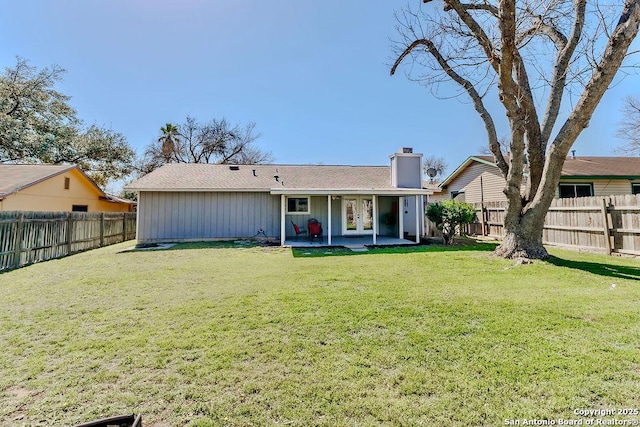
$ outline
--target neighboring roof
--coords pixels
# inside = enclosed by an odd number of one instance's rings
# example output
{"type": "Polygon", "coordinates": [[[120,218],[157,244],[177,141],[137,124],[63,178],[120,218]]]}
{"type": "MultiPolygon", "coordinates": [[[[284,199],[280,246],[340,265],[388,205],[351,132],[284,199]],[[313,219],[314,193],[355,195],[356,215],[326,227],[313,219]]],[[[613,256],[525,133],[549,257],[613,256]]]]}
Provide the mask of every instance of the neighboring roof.
{"type": "Polygon", "coordinates": [[[597,178],[623,179],[632,178],[640,178],[640,157],[585,157],[566,158],[562,171],[562,177],[597,178]]]}
{"type": "Polygon", "coordinates": [[[110,194],[106,193],[106,197],[100,199],[106,200],[105,201],[113,203],[120,203],[133,205],[137,205],[137,202],[132,200],[123,198],[110,194]]]}
{"type": "Polygon", "coordinates": [[[318,165],[244,165],[196,164],[176,163],[164,165],[125,187],[131,191],[188,191],[207,190],[230,191],[262,191],[299,189],[312,190],[351,189],[355,190],[378,189],[396,189],[391,185],[390,166],[340,166],[318,165]]]}
{"type": "MultiPolygon", "coordinates": [[[[640,179],[640,157],[610,157],[582,156],[580,157],[570,157],[565,160],[562,170],[561,176],[564,178],[591,178],[614,179],[640,179]]],[[[453,180],[472,163],[476,162],[496,167],[493,156],[470,156],[451,174],[439,184],[442,188],[453,180]]]]}
{"type": "Polygon", "coordinates": [[[435,193],[438,192],[442,191],[442,190],[439,185],[439,182],[433,182],[433,183],[429,181],[424,181],[423,180],[422,185],[424,189],[427,189],[435,193]]]}
{"type": "Polygon", "coordinates": [[[64,173],[77,167],[74,165],[34,165],[12,164],[0,164],[0,198],[14,193],[48,179],[54,176],[64,173]]]}

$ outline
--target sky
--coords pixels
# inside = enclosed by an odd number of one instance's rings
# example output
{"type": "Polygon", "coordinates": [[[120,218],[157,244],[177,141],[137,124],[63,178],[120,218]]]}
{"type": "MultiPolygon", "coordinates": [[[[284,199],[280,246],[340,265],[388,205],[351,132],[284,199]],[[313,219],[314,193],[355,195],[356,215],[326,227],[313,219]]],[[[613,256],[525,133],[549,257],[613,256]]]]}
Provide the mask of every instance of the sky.
{"type": "MultiPolygon", "coordinates": [[[[180,123],[189,115],[203,122],[216,118],[242,125],[255,121],[259,148],[272,153],[277,164],[325,164],[384,165],[400,147],[413,147],[414,152],[445,158],[449,172],[486,145],[486,135],[481,120],[467,99],[436,99],[428,89],[406,78],[403,71],[389,76],[393,39],[397,39],[394,11],[406,3],[397,1],[327,0],[322,2],[295,0],[23,0],[0,0],[2,15],[0,26],[0,67],[14,66],[18,55],[40,68],[56,64],[68,70],[57,89],[72,97],[71,103],[86,124],[96,124],[122,133],[137,152],[160,136],[159,129],[166,123],[180,123]]],[[[591,122],[574,147],[579,155],[613,155],[622,142],[614,137],[625,95],[640,94],[640,75],[621,78],[605,96],[591,122]]]]}

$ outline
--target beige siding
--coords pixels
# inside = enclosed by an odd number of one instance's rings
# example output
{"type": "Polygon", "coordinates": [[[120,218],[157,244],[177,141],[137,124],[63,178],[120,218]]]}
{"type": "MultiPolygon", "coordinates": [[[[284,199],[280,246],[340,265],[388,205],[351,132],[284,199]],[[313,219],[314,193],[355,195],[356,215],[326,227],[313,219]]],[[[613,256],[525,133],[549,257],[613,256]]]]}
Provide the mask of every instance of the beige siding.
{"type": "Polygon", "coordinates": [[[503,201],[507,199],[502,191],[505,185],[504,180],[497,167],[474,162],[461,173],[448,185],[447,189],[443,190],[437,197],[430,197],[430,201],[437,201],[451,198],[451,192],[457,192],[464,191],[464,201],[471,203],[480,203],[483,198],[485,202],[494,201],[503,201]]]}
{"type": "Polygon", "coordinates": [[[595,196],[623,195],[631,194],[632,189],[631,186],[632,183],[640,183],[640,180],[628,181],[630,180],[594,180],[594,188],[595,196]]]}
{"type": "Polygon", "coordinates": [[[439,202],[450,198],[450,193],[446,190],[441,191],[443,192],[434,192],[434,194],[428,196],[428,202],[431,203],[439,202]]]}
{"type": "Polygon", "coordinates": [[[137,241],[145,242],[198,240],[253,237],[262,229],[268,237],[280,237],[280,197],[258,192],[139,192],[137,241]]]}

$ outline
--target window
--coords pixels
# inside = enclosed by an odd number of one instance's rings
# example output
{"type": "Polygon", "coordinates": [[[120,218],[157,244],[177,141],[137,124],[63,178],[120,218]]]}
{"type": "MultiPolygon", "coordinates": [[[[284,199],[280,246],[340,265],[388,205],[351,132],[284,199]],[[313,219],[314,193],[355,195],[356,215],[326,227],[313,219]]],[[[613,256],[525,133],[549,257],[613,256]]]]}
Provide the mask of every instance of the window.
{"type": "Polygon", "coordinates": [[[463,190],[461,191],[451,191],[451,199],[453,199],[457,201],[460,201],[464,202],[465,200],[465,191],[463,190]]]}
{"type": "Polygon", "coordinates": [[[575,184],[561,183],[559,186],[559,197],[562,198],[588,197],[593,196],[593,187],[592,183],[579,184],[575,184]]]}
{"type": "Polygon", "coordinates": [[[632,183],[632,194],[640,194],[640,183],[632,183]]]}
{"type": "Polygon", "coordinates": [[[86,205],[72,205],[72,211],[75,212],[88,212],[88,206],[86,205]]]}
{"type": "Polygon", "coordinates": [[[309,197],[291,197],[287,199],[287,213],[302,214],[309,214],[309,197]]]}
{"type": "Polygon", "coordinates": [[[70,179],[69,177],[65,177],[64,180],[64,189],[68,190],[69,188],[70,190],[70,179]]]}

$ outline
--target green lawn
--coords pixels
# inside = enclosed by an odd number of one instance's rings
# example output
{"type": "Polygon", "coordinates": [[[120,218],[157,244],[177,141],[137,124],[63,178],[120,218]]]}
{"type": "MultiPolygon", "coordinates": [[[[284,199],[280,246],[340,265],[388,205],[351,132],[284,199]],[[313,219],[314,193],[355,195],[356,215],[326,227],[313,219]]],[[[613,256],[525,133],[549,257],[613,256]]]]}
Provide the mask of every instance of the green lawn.
{"type": "Polygon", "coordinates": [[[513,262],[491,257],[492,245],[484,244],[453,250],[431,247],[377,250],[359,254],[336,250],[293,251],[289,249],[216,244],[185,244],[170,250],[121,252],[133,244],[129,242],[0,274],[0,425],[69,425],[107,416],[142,412],[145,426],[291,425],[296,426],[406,425],[455,426],[505,425],[505,419],[575,419],[574,409],[639,408],[640,387],[640,261],[554,250],[550,261],[515,267],[513,262]]]}

